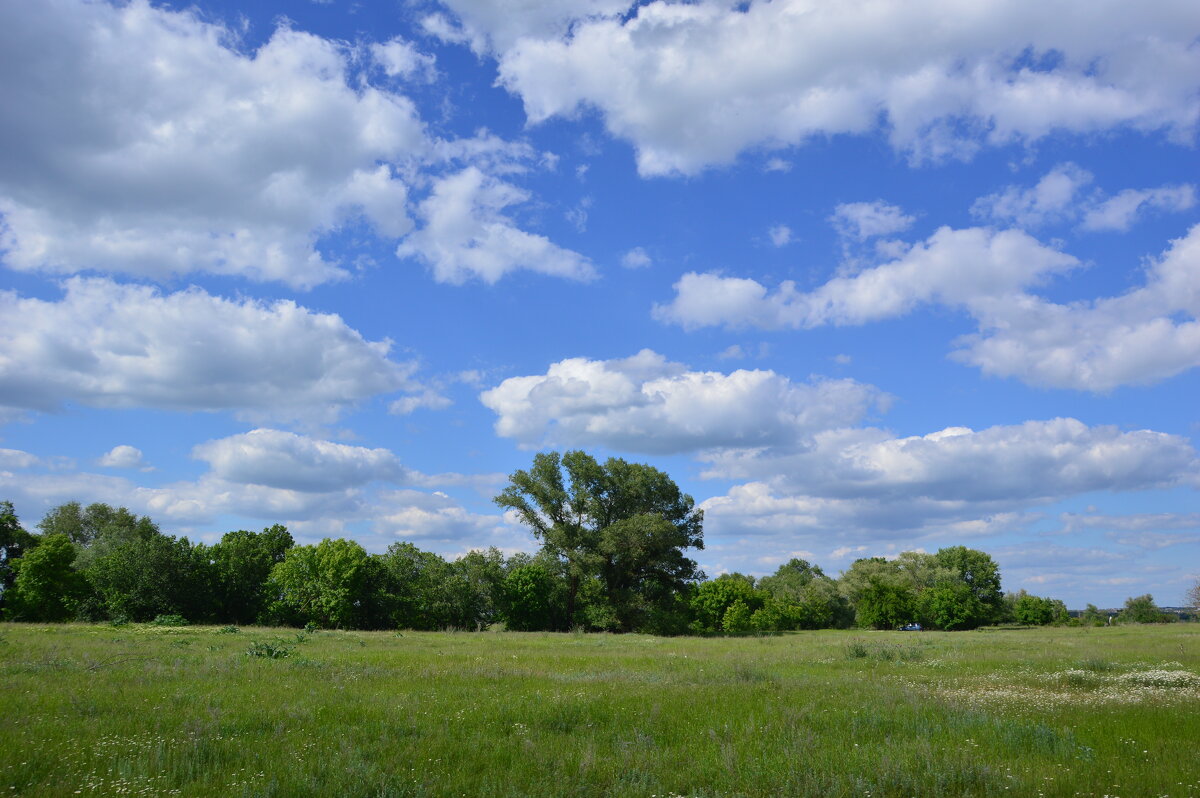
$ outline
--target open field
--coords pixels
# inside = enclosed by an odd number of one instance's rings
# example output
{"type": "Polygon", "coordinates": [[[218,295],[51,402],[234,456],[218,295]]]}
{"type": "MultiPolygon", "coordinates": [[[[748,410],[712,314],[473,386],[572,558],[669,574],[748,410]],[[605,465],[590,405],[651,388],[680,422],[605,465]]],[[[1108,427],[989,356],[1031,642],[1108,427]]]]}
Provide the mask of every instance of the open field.
{"type": "Polygon", "coordinates": [[[499,633],[299,632],[285,629],[0,624],[0,795],[491,796],[719,796],[836,795],[1200,796],[1200,624],[1084,629],[1020,629],[951,633],[809,632],[762,638],[716,639],[499,633]],[[280,659],[247,654],[271,651],[291,650],[280,659]]]}

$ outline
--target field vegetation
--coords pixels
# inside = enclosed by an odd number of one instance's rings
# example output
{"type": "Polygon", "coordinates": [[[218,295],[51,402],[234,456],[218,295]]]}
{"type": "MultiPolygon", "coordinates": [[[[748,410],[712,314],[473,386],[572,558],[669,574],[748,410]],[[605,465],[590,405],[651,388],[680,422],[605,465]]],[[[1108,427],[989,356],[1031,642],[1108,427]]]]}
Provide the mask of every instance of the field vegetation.
{"type": "Polygon", "coordinates": [[[716,798],[771,796],[1197,796],[1200,787],[1200,624],[903,633],[847,630],[805,631],[761,637],[664,637],[633,634],[302,631],[291,628],[173,626],[163,618],[156,624],[0,624],[0,794],[39,796],[110,795],[259,796],[614,796],[716,798]]]}

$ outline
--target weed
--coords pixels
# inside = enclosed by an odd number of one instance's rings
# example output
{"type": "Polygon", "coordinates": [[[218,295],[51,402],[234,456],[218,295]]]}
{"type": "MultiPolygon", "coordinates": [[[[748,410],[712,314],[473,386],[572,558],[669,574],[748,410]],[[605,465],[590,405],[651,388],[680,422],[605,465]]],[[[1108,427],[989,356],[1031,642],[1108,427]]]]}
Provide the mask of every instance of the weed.
{"type": "Polygon", "coordinates": [[[177,627],[189,625],[189,622],[182,616],[178,614],[161,614],[156,616],[148,625],[160,627],[177,627]]]}
{"type": "Polygon", "coordinates": [[[253,641],[246,653],[248,656],[257,658],[276,659],[282,659],[291,656],[294,652],[294,648],[283,645],[282,642],[276,643],[257,641],[253,641]]]}
{"type": "Polygon", "coordinates": [[[231,634],[240,633],[240,629],[234,625],[227,625],[218,630],[218,633],[223,634],[231,634]]]}

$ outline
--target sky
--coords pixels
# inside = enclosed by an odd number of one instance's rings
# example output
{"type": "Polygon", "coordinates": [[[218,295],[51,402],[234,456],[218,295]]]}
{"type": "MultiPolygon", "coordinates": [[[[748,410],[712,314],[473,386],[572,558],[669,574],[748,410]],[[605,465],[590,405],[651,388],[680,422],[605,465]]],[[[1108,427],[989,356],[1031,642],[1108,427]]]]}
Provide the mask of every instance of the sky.
{"type": "Polygon", "coordinates": [[[705,550],[691,552],[708,573],[766,574],[797,556],[836,576],[857,558],[964,545],[993,555],[1007,588],[1110,608],[1144,592],[1174,606],[1200,575],[1200,155],[1200,5],[1192,0],[987,0],[776,0],[772,2],[523,0],[123,3],[44,0],[0,4],[0,491],[29,528],[58,503],[102,501],[151,516],[165,532],[213,543],[226,531],[285,523],[300,543],[349,536],[376,553],[399,540],[452,557],[476,548],[535,551],[538,541],[490,500],[539,451],[575,449],[650,464],[670,474],[705,510],[705,550]]]}

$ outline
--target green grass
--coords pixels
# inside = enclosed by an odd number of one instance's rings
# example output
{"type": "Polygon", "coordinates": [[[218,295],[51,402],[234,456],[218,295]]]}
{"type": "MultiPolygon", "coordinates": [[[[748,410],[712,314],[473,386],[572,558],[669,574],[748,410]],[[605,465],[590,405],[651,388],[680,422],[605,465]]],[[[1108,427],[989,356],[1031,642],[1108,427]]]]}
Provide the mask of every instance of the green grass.
{"type": "Polygon", "coordinates": [[[0,631],[0,795],[399,796],[870,796],[1042,795],[1200,796],[1200,625],[1090,629],[991,630],[963,633],[812,632],[765,638],[709,639],[566,634],[298,632],[284,629],[82,625],[6,625],[0,631]]]}

